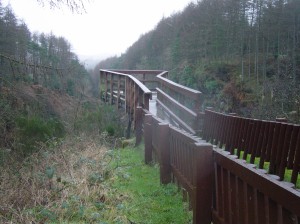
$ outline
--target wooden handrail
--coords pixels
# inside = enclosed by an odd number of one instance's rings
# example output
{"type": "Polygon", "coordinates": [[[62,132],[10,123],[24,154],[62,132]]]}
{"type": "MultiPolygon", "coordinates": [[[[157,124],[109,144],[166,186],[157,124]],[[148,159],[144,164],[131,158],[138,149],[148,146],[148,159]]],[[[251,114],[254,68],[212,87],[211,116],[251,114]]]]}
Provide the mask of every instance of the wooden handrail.
{"type": "Polygon", "coordinates": [[[116,100],[118,105],[124,102],[120,100],[122,97],[119,91],[120,87],[125,87],[124,91],[126,95],[125,98],[126,102],[125,105],[126,111],[130,111],[135,116],[135,106],[144,106],[145,109],[149,109],[149,101],[152,97],[152,93],[145,84],[146,83],[154,82],[160,88],[156,90],[159,92],[157,102],[159,103],[161,109],[167,113],[175,122],[175,123],[194,134],[202,129],[200,127],[201,112],[200,114],[201,96],[201,92],[184,86],[167,79],[168,73],[167,71],[157,70],[124,70],[116,69],[114,70],[100,70],[100,74],[107,74],[104,78],[106,81],[105,100],[111,99],[109,100],[112,105],[116,100]],[[115,85],[118,85],[117,92],[115,95],[110,96],[107,91],[113,92],[115,85]],[[113,76],[118,76],[118,80],[114,80],[113,76]],[[122,77],[122,81],[120,84],[120,77],[122,77]],[[111,76],[110,80],[108,76],[111,76]],[[125,79],[125,85],[123,83],[125,79]]]}
{"type": "Polygon", "coordinates": [[[101,71],[121,76],[128,77],[135,82],[144,93],[149,94],[151,93],[151,90],[150,90],[140,81],[131,75],[129,74],[122,73],[121,74],[122,70],[102,70],[101,68],[101,71]]]}
{"type": "Polygon", "coordinates": [[[165,71],[159,70],[127,70],[115,69],[111,69],[113,70],[108,70],[110,71],[126,74],[130,75],[135,74],[142,74],[151,75],[155,75],[155,76],[162,73],[162,72],[166,72],[165,71]]]}
{"type": "Polygon", "coordinates": [[[193,135],[195,130],[189,128],[184,119],[173,112],[178,111],[194,119],[195,124],[199,120],[200,114],[201,92],[182,86],[167,79],[168,72],[160,71],[147,71],[151,75],[155,74],[160,85],[158,89],[158,101],[165,109],[186,131],[168,124],[150,113],[145,104],[149,101],[151,92],[134,75],[146,72],[142,70],[129,71],[125,70],[119,70],[113,71],[101,70],[106,79],[105,85],[117,99],[120,95],[120,88],[125,88],[125,99],[129,113],[136,121],[136,138],[137,143],[141,142],[144,133],[145,151],[145,161],[148,165],[155,157],[160,166],[160,181],[164,184],[174,181],[188,193],[193,213],[193,224],[200,223],[206,224],[215,223],[252,223],[281,223],[296,223],[300,216],[300,192],[292,187],[298,178],[300,158],[300,126],[290,124],[238,117],[234,114],[227,115],[209,110],[205,110],[204,117],[202,139],[193,135]],[[189,98],[193,100],[195,105],[191,108],[180,102],[176,101],[176,97],[172,97],[172,91],[181,94],[183,98],[189,98]],[[282,180],[286,169],[292,169],[292,176],[289,183],[282,180]],[[264,161],[269,161],[270,172],[263,170],[264,161]],[[259,163],[258,168],[253,164],[259,156],[259,163]],[[243,161],[250,157],[250,163],[243,161]],[[113,89],[117,84],[118,90],[113,89]],[[117,80],[114,76],[118,76],[117,80]]]}
{"type": "MultiPolygon", "coordinates": [[[[160,166],[160,176],[161,182],[166,184],[173,180],[177,184],[184,189],[183,192],[187,192],[193,212],[193,224],[202,223],[206,224],[217,223],[252,223],[254,219],[256,223],[294,223],[293,220],[298,220],[300,213],[299,205],[300,201],[300,192],[292,187],[291,183],[280,181],[273,175],[269,174],[263,170],[256,168],[254,164],[249,164],[226,151],[217,147],[212,147],[212,145],[178,128],[166,124],[160,125],[162,121],[150,114],[146,112],[144,122],[145,130],[144,134],[145,150],[145,162],[149,164],[155,157],[160,166]]],[[[219,125],[225,124],[230,126],[230,122],[221,122],[221,118],[231,119],[237,117],[232,115],[226,116],[219,113],[215,113],[216,117],[211,117],[205,127],[215,128],[210,134],[215,137],[221,127],[216,125],[212,120],[218,119],[219,125]]],[[[226,126],[227,129],[222,128],[222,133],[231,132],[231,129],[226,126]]],[[[233,139],[232,135],[225,135],[225,139],[233,139]]],[[[231,146],[226,140],[224,144],[231,146]]],[[[240,136],[237,131],[235,136],[240,136]]],[[[233,123],[239,124],[238,120],[233,123]]]]}
{"type": "Polygon", "coordinates": [[[156,89],[158,94],[162,94],[162,96],[168,100],[170,102],[176,107],[176,109],[180,110],[182,112],[186,113],[190,116],[195,117],[197,116],[197,113],[185,106],[181,104],[177,101],[175,100],[167,94],[158,88],[156,89]]]}
{"type": "Polygon", "coordinates": [[[292,172],[292,176],[287,181],[296,184],[297,178],[299,173],[300,147],[300,126],[292,124],[261,120],[238,117],[231,115],[227,115],[209,110],[205,110],[205,120],[203,138],[221,148],[225,147],[224,149],[232,154],[236,155],[240,158],[245,160],[248,158],[249,162],[253,164],[258,160],[258,168],[263,169],[266,162],[268,165],[268,173],[273,174],[278,176],[280,180],[284,179],[286,170],[290,170],[292,172]]]}
{"type": "Polygon", "coordinates": [[[193,89],[179,84],[170,80],[165,77],[166,76],[168,75],[168,72],[165,71],[165,72],[160,73],[157,77],[161,82],[162,85],[165,85],[170,88],[176,91],[177,92],[182,94],[188,97],[190,97],[195,100],[198,100],[199,98],[202,94],[200,91],[196,90],[193,89]]]}

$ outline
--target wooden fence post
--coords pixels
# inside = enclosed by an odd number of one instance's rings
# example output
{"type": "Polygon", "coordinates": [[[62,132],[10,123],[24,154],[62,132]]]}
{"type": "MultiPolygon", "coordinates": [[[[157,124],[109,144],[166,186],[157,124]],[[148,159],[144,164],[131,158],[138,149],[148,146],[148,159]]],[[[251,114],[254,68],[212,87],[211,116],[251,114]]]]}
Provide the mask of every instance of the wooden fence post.
{"type": "Polygon", "coordinates": [[[136,141],[135,146],[139,145],[141,143],[142,137],[142,127],[143,123],[142,125],[143,119],[142,120],[143,113],[142,115],[143,111],[142,107],[138,106],[136,109],[135,120],[135,127],[136,141]]]}
{"type": "Polygon", "coordinates": [[[102,91],[101,84],[103,84],[103,78],[104,74],[103,76],[103,71],[100,70],[99,79],[99,92],[100,100],[102,100],[102,96],[101,91],[102,91]]]}
{"type": "Polygon", "coordinates": [[[144,102],[143,102],[145,109],[149,111],[149,100],[151,99],[152,95],[150,94],[144,94],[144,102]]]}
{"type": "Polygon", "coordinates": [[[169,137],[170,127],[169,129],[169,124],[161,123],[159,125],[159,143],[158,147],[159,147],[158,151],[160,154],[160,180],[162,184],[166,184],[171,183],[171,175],[170,156],[169,137]]]}
{"type": "Polygon", "coordinates": [[[213,166],[213,152],[212,145],[207,143],[195,143],[195,155],[193,163],[194,165],[193,169],[195,170],[194,175],[194,182],[196,186],[194,197],[192,200],[193,206],[193,224],[211,224],[212,217],[211,214],[212,210],[213,182],[214,171],[213,166]]]}
{"type": "Polygon", "coordinates": [[[113,95],[114,81],[114,76],[112,72],[110,75],[110,98],[111,96],[110,100],[110,104],[113,105],[113,95]]]}
{"type": "Polygon", "coordinates": [[[122,76],[118,75],[118,79],[117,90],[117,95],[116,104],[116,108],[119,109],[120,99],[120,91],[121,81],[121,77],[122,76]]]}
{"type": "Polygon", "coordinates": [[[144,120],[144,134],[145,152],[145,162],[146,164],[150,164],[152,161],[152,155],[153,151],[152,144],[152,115],[150,114],[146,114],[144,120]]]}
{"type": "Polygon", "coordinates": [[[105,72],[105,92],[104,99],[105,97],[104,102],[107,103],[108,97],[108,74],[109,73],[105,72]]]}

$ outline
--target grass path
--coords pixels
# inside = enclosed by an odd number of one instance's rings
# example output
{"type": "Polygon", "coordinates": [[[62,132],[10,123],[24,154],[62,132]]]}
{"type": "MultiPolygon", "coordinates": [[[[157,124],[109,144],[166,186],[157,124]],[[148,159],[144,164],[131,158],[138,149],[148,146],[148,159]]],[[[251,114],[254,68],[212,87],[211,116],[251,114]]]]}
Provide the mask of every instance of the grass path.
{"type": "Polygon", "coordinates": [[[111,150],[103,144],[105,136],[95,136],[81,135],[68,137],[62,142],[53,142],[53,146],[49,148],[43,148],[20,163],[13,160],[13,156],[8,157],[5,165],[1,167],[0,178],[0,223],[73,223],[124,224],[130,223],[143,224],[167,224],[171,223],[186,224],[191,222],[191,212],[187,210],[187,205],[183,203],[181,195],[176,186],[172,185],[162,186],[159,182],[158,166],[146,166],[143,162],[143,149],[130,147],[123,149],[115,149],[111,150]]]}
{"type": "Polygon", "coordinates": [[[127,198],[119,205],[121,208],[121,214],[125,216],[131,223],[163,223],[167,224],[172,223],[183,223],[181,224],[189,223],[191,219],[191,214],[187,209],[187,205],[182,203],[182,198],[176,187],[172,184],[165,186],[160,185],[159,180],[159,171],[157,166],[152,166],[152,167],[144,165],[142,158],[142,149],[138,149],[126,148],[116,152],[119,159],[117,159],[118,163],[114,162],[114,166],[117,167],[114,174],[116,178],[113,178],[112,187],[120,194],[127,198]]]}

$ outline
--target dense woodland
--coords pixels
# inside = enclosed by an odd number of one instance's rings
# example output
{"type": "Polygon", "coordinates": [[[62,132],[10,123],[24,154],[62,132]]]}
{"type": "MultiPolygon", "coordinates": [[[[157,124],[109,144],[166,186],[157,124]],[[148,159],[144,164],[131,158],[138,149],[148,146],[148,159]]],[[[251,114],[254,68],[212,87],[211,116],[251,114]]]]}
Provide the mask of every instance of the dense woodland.
{"type": "Polygon", "coordinates": [[[52,89],[58,89],[62,91],[65,91],[71,95],[75,95],[81,87],[87,76],[87,72],[84,67],[79,61],[77,55],[73,53],[69,42],[64,37],[57,37],[53,34],[35,33],[31,33],[25,23],[16,17],[10,6],[2,7],[0,1],[0,63],[1,67],[0,74],[0,83],[12,83],[24,81],[28,83],[39,84],[52,89]]]}
{"type": "Polygon", "coordinates": [[[217,110],[225,112],[235,112],[244,116],[268,119],[274,119],[279,116],[287,117],[291,122],[299,122],[300,96],[300,0],[200,0],[196,3],[191,3],[182,11],[161,20],[154,29],[143,35],[119,57],[108,58],[97,65],[96,72],[100,68],[153,69],[162,69],[170,71],[170,77],[180,83],[202,91],[205,99],[203,107],[211,106],[217,110]]]}
{"type": "Polygon", "coordinates": [[[82,101],[87,99],[89,76],[88,72],[80,62],[76,54],[72,53],[72,48],[70,44],[65,38],[56,36],[52,34],[36,33],[31,33],[25,23],[17,18],[10,6],[3,7],[0,0],[0,140],[0,150],[4,150],[0,156],[0,166],[2,157],[5,148],[10,150],[23,152],[20,155],[26,154],[36,150],[35,142],[47,142],[51,139],[63,136],[67,127],[75,129],[75,122],[79,122],[79,110],[81,107],[82,101]]]}

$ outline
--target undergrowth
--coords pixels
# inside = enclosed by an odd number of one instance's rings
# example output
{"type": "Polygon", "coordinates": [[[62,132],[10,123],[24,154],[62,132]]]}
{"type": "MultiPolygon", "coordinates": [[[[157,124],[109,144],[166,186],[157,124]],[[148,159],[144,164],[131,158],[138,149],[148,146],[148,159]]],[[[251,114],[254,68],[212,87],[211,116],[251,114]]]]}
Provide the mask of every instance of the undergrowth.
{"type": "Polygon", "coordinates": [[[84,108],[80,115],[76,120],[74,123],[74,131],[80,132],[83,131],[89,132],[93,132],[97,131],[98,133],[107,132],[110,136],[114,136],[119,137],[124,135],[124,129],[125,125],[122,120],[120,113],[114,106],[106,105],[101,105],[101,106],[92,111],[87,108],[84,108]]]}
{"type": "Polygon", "coordinates": [[[50,140],[54,138],[63,138],[65,135],[65,129],[62,123],[57,119],[52,118],[48,119],[43,119],[38,116],[32,116],[28,117],[22,116],[16,119],[17,133],[17,143],[16,147],[19,153],[23,154],[24,157],[36,151],[39,147],[38,145],[41,143],[46,143],[50,140]]]}
{"type": "Polygon", "coordinates": [[[142,150],[134,148],[131,144],[125,149],[116,149],[116,145],[122,145],[105,133],[98,135],[89,134],[67,136],[63,141],[52,141],[51,145],[33,153],[20,163],[13,162],[13,156],[1,167],[0,178],[0,223],[112,223],[189,223],[192,214],[187,211],[186,205],[182,203],[180,195],[174,185],[160,186],[157,166],[151,167],[142,164],[142,150]]]}

